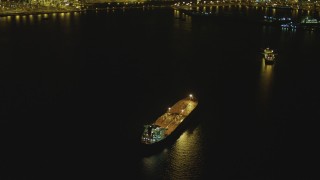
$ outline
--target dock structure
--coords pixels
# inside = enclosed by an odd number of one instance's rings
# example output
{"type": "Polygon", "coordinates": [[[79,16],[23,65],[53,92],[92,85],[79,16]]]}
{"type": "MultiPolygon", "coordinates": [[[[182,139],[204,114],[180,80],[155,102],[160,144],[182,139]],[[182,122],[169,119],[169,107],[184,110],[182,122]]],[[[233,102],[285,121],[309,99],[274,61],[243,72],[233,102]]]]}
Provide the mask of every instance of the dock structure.
{"type": "Polygon", "coordinates": [[[190,96],[185,98],[181,100],[180,100],[167,110],[167,112],[160,116],[153,124],[149,125],[144,125],[145,129],[142,135],[141,139],[142,143],[147,144],[152,144],[160,141],[164,139],[172,133],[196,107],[198,103],[197,99],[195,98],[191,95],[188,95],[190,96]]]}

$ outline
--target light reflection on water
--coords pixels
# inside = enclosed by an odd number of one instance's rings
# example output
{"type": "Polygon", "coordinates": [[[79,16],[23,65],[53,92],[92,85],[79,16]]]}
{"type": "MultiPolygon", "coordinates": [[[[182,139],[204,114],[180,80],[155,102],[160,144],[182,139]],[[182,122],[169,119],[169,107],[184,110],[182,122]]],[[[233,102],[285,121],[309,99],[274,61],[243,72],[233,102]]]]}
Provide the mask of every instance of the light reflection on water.
{"type": "Polygon", "coordinates": [[[10,24],[11,20],[11,16],[8,16],[7,18],[7,22],[9,22],[10,24]]]}
{"type": "Polygon", "coordinates": [[[20,22],[20,15],[16,15],[15,18],[16,23],[19,24],[20,22]]]}
{"type": "Polygon", "coordinates": [[[202,155],[203,155],[201,147],[202,147],[201,126],[199,126],[192,131],[186,131],[182,134],[174,145],[169,155],[170,156],[169,161],[169,165],[165,173],[171,177],[168,179],[175,179],[180,178],[185,179],[189,179],[193,177],[197,177],[201,174],[201,170],[203,167],[203,159],[202,155]]]}
{"type": "Polygon", "coordinates": [[[188,15],[177,10],[174,10],[174,17],[177,19],[174,24],[175,28],[181,28],[186,31],[190,32],[192,29],[192,17],[188,15]]]}
{"type": "Polygon", "coordinates": [[[42,15],[40,14],[37,15],[37,20],[41,21],[42,17],[42,15]]]}
{"type": "Polygon", "coordinates": [[[27,18],[24,14],[24,16],[22,16],[22,20],[23,24],[26,24],[27,22],[27,18]]]}
{"type": "Polygon", "coordinates": [[[43,14],[31,15],[33,14],[27,15],[20,15],[1,17],[0,20],[0,26],[5,26],[5,24],[9,24],[13,23],[17,25],[22,25],[20,24],[26,25],[30,24],[28,25],[34,24],[34,21],[41,22],[45,22],[45,20],[56,22],[57,18],[59,19],[60,23],[62,23],[67,32],[70,27],[71,20],[77,23],[78,22],[79,14],[78,12],[73,12],[75,13],[57,13],[47,14],[43,14]]]}
{"type": "Polygon", "coordinates": [[[6,26],[5,25],[6,21],[6,17],[0,17],[0,27],[6,26]]]}
{"type": "Polygon", "coordinates": [[[70,25],[71,21],[70,20],[70,13],[65,13],[65,15],[63,21],[65,23],[63,23],[65,31],[65,32],[70,33],[70,25]]]}
{"type": "Polygon", "coordinates": [[[30,24],[33,24],[34,22],[34,16],[33,15],[29,15],[28,19],[29,19],[30,24]]]}
{"type": "Polygon", "coordinates": [[[55,13],[54,13],[51,15],[54,22],[55,22],[57,18],[57,14],[55,13]]]}
{"type": "Polygon", "coordinates": [[[272,9],[272,15],[275,16],[276,16],[276,9],[272,9]]]}
{"type": "Polygon", "coordinates": [[[143,168],[142,169],[144,176],[148,179],[153,179],[156,173],[158,177],[165,176],[161,179],[175,179],[179,178],[185,179],[189,179],[193,177],[198,177],[201,173],[201,169],[203,166],[203,162],[202,143],[203,139],[201,137],[201,126],[199,126],[193,130],[187,130],[178,138],[173,146],[165,149],[160,153],[142,159],[143,168]],[[163,170],[164,172],[159,171],[159,169],[163,170]]]}
{"type": "Polygon", "coordinates": [[[260,102],[263,110],[264,109],[266,108],[268,104],[268,100],[270,96],[272,88],[273,77],[273,73],[275,64],[271,65],[267,65],[265,64],[265,60],[266,59],[262,58],[261,65],[261,70],[260,87],[260,94],[259,92],[260,102]]]}
{"type": "Polygon", "coordinates": [[[59,16],[62,20],[64,18],[65,14],[66,13],[59,13],[59,16]]]}
{"type": "Polygon", "coordinates": [[[174,10],[174,17],[176,18],[180,18],[180,12],[178,10],[174,10]]]}
{"type": "Polygon", "coordinates": [[[292,17],[297,17],[299,13],[298,9],[296,9],[292,11],[292,17]]]}
{"type": "Polygon", "coordinates": [[[167,149],[164,149],[160,154],[149,156],[151,157],[144,157],[142,160],[143,167],[142,170],[144,175],[146,179],[153,179],[156,173],[159,176],[161,176],[161,174],[158,174],[160,169],[164,169],[166,165],[166,160],[168,156],[167,151],[167,149]]]}

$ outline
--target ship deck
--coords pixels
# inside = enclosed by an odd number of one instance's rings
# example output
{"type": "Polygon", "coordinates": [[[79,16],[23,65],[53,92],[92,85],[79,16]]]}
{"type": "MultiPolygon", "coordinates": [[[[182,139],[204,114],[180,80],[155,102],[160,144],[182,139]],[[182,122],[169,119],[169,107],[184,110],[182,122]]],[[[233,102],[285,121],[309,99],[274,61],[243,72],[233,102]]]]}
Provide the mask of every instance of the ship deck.
{"type": "Polygon", "coordinates": [[[194,99],[186,98],[179,101],[175,104],[164,114],[157,119],[154,124],[155,124],[162,127],[167,128],[165,135],[170,135],[179,125],[194,109],[197,106],[198,102],[194,99]]]}

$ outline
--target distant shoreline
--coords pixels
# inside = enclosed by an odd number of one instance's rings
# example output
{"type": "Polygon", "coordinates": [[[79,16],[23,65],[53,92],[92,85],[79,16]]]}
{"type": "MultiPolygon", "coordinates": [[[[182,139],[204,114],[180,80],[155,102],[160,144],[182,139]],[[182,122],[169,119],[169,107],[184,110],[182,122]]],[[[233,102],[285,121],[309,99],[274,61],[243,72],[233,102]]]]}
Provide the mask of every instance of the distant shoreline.
{"type": "Polygon", "coordinates": [[[320,11],[320,5],[312,7],[314,8],[309,10],[310,6],[300,7],[296,7],[292,5],[290,6],[281,6],[277,7],[267,6],[262,4],[258,4],[246,3],[241,4],[233,2],[234,3],[213,3],[199,4],[195,4],[191,6],[191,4],[183,4],[179,5],[173,1],[145,1],[141,2],[121,2],[89,3],[83,4],[79,9],[75,7],[68,7],[71,9],[55,9],[51,7],[53,9],[43,7],[38,9],[28,9],[10,10],[0,11],[0,17],[13,16],[21,15],[22,16],[30,15],[47,14],[60,13],[79,12],[90,11],[95,10],[95,11],[112,9],[120,9],[143,8],[154,8],[173,7],[173,9],[190,11],[189,9],[192,7],[203,7],[222,6],[239,5],[243,5],[255,7],[262,7],[278,9],[284,8],[289,9],[296,9],[307,10],[320,11]]]}
{"type": "Polygon", "coordinates": [[[31,12],[27,11],[13,12],[0,13],[0,17],[15,16],[22,16],[31,15],[46,14],[61,13],[78,12],[82,12],[86,10],[82,10],[76,9],[78,10],[54,10],[42,11],[44,10],[39,11],[35,11],[31,12]]]}
{"type": "Polygon", "coordinates": [[[105,8],[119,9],[122,8],[141,8],[150,6],[157,7],[169,6],[173,5],[173,1],[146,1],[142,2],[116,2],[94,3],[87,3],[79,5],[82,8],[78,8],[75,6],[70,6],[64,9],[65,8],[59,8],[44,6],[39,7],[22,9],[23,8],[17,9],[13,9],[1,10],[0,8],[0,17],[12,16],[23,15],[21,16],[28,15],[47,14],[58,13],[79,12],[81,12],[89,10],[101,10],[105,8]]]}

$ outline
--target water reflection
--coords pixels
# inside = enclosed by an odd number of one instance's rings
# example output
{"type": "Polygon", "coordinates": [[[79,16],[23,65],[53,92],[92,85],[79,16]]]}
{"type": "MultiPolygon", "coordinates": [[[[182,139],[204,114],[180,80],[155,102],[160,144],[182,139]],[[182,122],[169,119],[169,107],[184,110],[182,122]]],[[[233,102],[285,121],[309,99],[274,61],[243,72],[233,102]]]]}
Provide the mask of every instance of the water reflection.
{"type": "Polygon", "coordinates": [[[79,24],[79,13],[78,12],[74,12],[72,16],[73,21],[77,24],[79,24]]]}
{"type": "Polygon", "coordinates": [[[41,24],[45,23],[48,24],[48,22],[54,22],[54,24],[58,23],[61,27],[62,30],[66,32],[70,32],[70,28],[72,27],[71,23],[76,24],[80,23],[79,22],[79,13],[77,12],[73,13],[67,12],[69,13],[55,13],[49,14],[51,13],[38,14],[32,15],[34,14],[26,15],[18,15],[12,16],[0,17],[0,27],[5,27],[11,24],[17,26],[28,26],[41,23],[41,24]]]}
{"type": "Polygon", "coordinates": [[[299,13],[298,9],[296,9],[292,11],[292,17],[296,18],[297,16],[298,18],[299,13]]]}
{"type": "Polygon", "coordinates": [[[276,8],[272,9],[272,15],[275,16],[276,16],[276,9],[274,9],[276,8]]]}
{"type": "Polygon", "coordinates": [[[11,23],[11,18],[12,20],[11,16],[7,16],[7,19],[6,19],[8,23],[11,23]]]}
{"type": "Polygon", "coordinates": [[[27,18],[24,14],[22,17],[22,23],[25,25],[27,22],[27,18]]]}
{"type": "Polygon", "coordinates": [[[6,23],[6,17],[0,17],[0,27],[4,27],[6,23]]]}
{"type": "Polygon", "coordinates": [[[180,12],[178,10],[174,10],[174,17],[179,19],[180,17],[180,12]]]}
{"type": "Polygon", "coordinates": [[[202,149],[201,126],[199,126],[195,129],[186,131],[178,138],[176,142],[171,148],[165,149],[160,153],[149,157],[145,157],[142,159],[143,173],[146,179],[154,179],[156,175],[158,177],[155,179],[189,179],[193,177],[197,177],[201,174],[201,170],[203,167],[203,156],[202,149]],[[158,171],[163,169],[165,172],[158,171]]]}
{"type": "Polygon", "coordinates": [[[68,27],[69,29],[70,27],[70,12],[68,12],[67,14],[66,12],[65,20],[66,24],[68,27]]]}
{"type": "Polygon", "coordinates": [[[17,23],[19,26],[20,20],[20,15],[16,15],[15,18],[16,25],[17,23]]]}
{"type": "Polygon", "coordinates": [[[70,13],[59,13],[58,15],[59,21],[61,24],[63,28],[63,31],[67,33],[71,32],[70,31],[70,26],[71,22],[70,17],[70,13]]]}
{"type": "Polygon", "coordinates": [[[40,21],[41,21],[42,17],[42,15],[40,14],[37,15],[37,20],[40,21]]]}
{"type": "Polygon", "coordinates": [[[154,179],[155,174],[158,175],[158,178],[162,175],[164,174],[158,171],[165,168],[164,167],[166,166],[166,161],[168,154],[167,155],[168,150],[166,149],[165,149],[159,154],[148,157],[144,157],[142,160],[142,166],[143,166],[142,170],[144,175],[146,179],[154,179]],[[157,174],[158,173],[160,174],[157,174]]]}
{"type": "Polygon", "coordinates": [[[28,19],[29,19],[30,24],[33,24],[34,22],[34,16],[33,15],[29,15],[28,19]]]}
{"type": "Polygon", "coordinates": [[[65,14],[66,13],[59,13],[59,16],[62,20],[64,18],[65,14]]]}
{"type": "Polygon", "coordinates": [[[52,20],[55,22],[57,18],[57,14],[55,13],[54,13],[50,16],[52,16],[52,20]]]}
{"type": "Polygon", "coordinates": [[[182,134],[177,141],[173,147],[169,155],[170,156],[168,169],[166,169],[166,173],[169,177],[169,179],[178,179],[180,178],[185,179],[189,179],[193,177],[199,177],[203,164],[202,149],[201,126],[199,126],[192,131],[187,131],[182,134]]]}
{"type": "Polygon", "coordinates": [[[189,26],[191,29],[191,23],[192,19],[191,16],[187,15],[186,16],[186,22],[189,26]]]}
{"type": "Polygon", "coordinates": [[[181,28],[187,31],[191,31],[192,25],[192,17],[181,12],[177,10],[174,10],[174,16],[177,20],[175,21],[174,26],[176,28],[181,28]]]}
{"type": "Polygon", "coordinates": [[[270,97],[272,87],[273,77],[273,73],[275,64],[271,65],[267,65],[265,64],[265,60],[266,59],[262,58],[261,65],[261,70],[260,87],[260,91],[259,95],[260,99],[260,103],[262,107],[262,109],[265,109],[268,105],[268,100],[270,97]]]}

